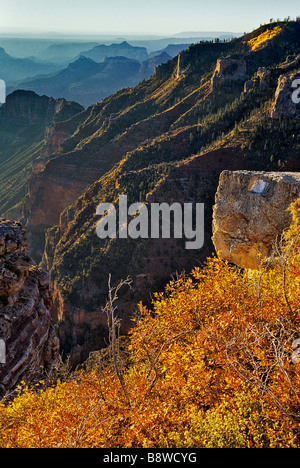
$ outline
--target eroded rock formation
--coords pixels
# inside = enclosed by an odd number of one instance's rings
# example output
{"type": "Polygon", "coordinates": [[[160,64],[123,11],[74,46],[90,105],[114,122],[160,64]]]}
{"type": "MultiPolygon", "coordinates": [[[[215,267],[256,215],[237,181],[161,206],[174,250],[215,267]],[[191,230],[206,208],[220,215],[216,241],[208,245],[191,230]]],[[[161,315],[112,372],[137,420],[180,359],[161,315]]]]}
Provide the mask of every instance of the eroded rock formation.
{"type": "Polygon", "coordinates": [[[279,119],[280,117],[287,118],[293,118],[300,117],[300,109],[298,105],[292,100],[292,95],[295,90],[292,86],[292,84],[296,78],[299,78],[300,74],[294,74],[289,76],[281,75],[278,80],[278,84],[275,95],[275,100],[270,112],[271,118],[274,119],[279,119]]]}
{"type": "Polygon", "coordinates": [[[217,61],[215,72],[212,78],[212,85],[214,89],[222,85],[227,82],[243,80],[245,81],[247,77],[247,62],[243,59],[229,59],[219,58],[217,61]]]}
{"type": "Polygon", "coordinates": [[[6,354],[4,364],[0,364],[0,395],[12,391],[22,380],[29,384],[32,380],[51,375],[59,357],[59,341],[56,335],[50,311],[51,307],[51,299],[50,276],[47,272],[36,265],[28,254],[28,246],[25,236],[25,231],[19,222],[0,220],[0,335],[1,343],[5,343],[6,354]]]}
{"type": "Polygon", "coordinates": [[[240,171],[223,171],[220,177],[213,214],[213,242],[218,255],[222,258],[242,268],[257,269],[262,258],[270,256],[276,241],[283,231],[288,228],[291,222],[291,214],[287,210],[291,203],[300,196],[300,173],[287,173],[240,171]]]}
{"type": "Polygon", "coordinates": [[[270,81],[272,77],[271,70],[265,67],[259,67],[254,77],[249,80],[246,81],[244,85],[244,93],[247,93],[257,86],[260,91],[265,91],[269,88],[270,84],[270,81]]]}

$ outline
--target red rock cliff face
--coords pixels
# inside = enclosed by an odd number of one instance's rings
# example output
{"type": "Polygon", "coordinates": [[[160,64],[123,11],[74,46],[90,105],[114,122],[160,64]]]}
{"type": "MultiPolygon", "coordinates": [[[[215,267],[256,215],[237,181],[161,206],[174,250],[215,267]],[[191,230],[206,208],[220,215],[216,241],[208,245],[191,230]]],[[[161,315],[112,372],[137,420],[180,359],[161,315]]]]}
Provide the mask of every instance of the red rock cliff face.
{"type": "MultiPolygon", "coordinates": [[[[35,259],[40,261],[43,253],[43,246],[41,242],[41,251],[37,247],[38,243],[36,239],[44,234],[45,230],[59,223],[59,216],[65,208],[74,203],[87,187],[96,181],[116,163],[130,151],[136,148],[142,141],[160,134],[163,123],[167,128],[177,115],[179,108],[176,113],[173,108],[171,111],[162,116],[161,115],[139,122],[131,127],[124,134],[106,144],[100,136],[94,138],[81,149],[77,148],[72,152],[54,155],[43,162],[38,161],[34,166],[32,176],[29,181],[25,203],[24,215],[27,225],[30,247],[35,259]]],[[[56,125],[49,132],[49,136],[46,147],[48,152],[52,149],[58,151],[65,142],[69,134],[67,129],[64,134],[64,124],[56,125]]],[[[79,132],[84,140],[86,129],[83,125],[79,132]]]]}
{"type": "Polygon", "coordinates": [[[23,381],[28,384],[45,376],[50,376],[59,359],[59,341],[56,335],[51,314],[52,294],[50,286],[50,276],[45,270],[38,268],[28,254],[28,246],[25,236],[25,232],[20,223],[0,220],[0,334],[1,344],[5,343],[5,356],[1,355],[0,374],[0,394],[3,395],[14,390],[19,383],[23,381]]]}

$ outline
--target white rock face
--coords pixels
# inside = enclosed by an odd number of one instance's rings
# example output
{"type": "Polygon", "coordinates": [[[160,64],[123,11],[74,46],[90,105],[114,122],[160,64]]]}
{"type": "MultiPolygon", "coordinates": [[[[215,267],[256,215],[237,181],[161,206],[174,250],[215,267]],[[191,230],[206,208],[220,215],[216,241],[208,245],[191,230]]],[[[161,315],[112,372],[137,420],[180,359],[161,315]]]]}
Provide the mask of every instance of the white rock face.
{"type": "Polygon", "coordinates": [[[253,181],[252,186],[249,187],[249,190],[255,193],[257,193],[262,194],[264,191],[267,185],[267,184],[264,180],[260,179],[258,179],[253,181]]]}

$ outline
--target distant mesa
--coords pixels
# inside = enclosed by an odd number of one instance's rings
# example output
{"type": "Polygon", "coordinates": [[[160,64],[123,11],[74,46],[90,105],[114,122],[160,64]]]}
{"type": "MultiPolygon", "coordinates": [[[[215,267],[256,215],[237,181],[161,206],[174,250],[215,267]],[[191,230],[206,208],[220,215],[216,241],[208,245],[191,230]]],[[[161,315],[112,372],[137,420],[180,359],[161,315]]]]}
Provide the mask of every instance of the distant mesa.
{"type": "Polygon", "coordinates": [[[134,86],[144,79],[148,78],[154,73],[155,67],[169,60],[171,57],[165,54],[160,54],[160,56],[150,58],[143,48],[135,48],[125,42],[120,46],[110,49],[109,46],[105,46],[105,53],[100,56],[97,51],[96,58],[94,52],[90,56],[82,54],[73,62],[69,64],[63,69],[53,74],[45,75],[31,79],[26,79],[18,84],[18,88],[29,90],[33,91],[40,95],[50,96],[56,99],[62,97],[69,101],[75,101],[86,107],[97,102],[121,89],[134,86]],[[142,62],[139,60],[145,57],[147,58],[142,62]],[[139,50],[138,54],[135,50],[139,50]],[[106,55],[110,53],[114,55],[106,55]]]}
{"type": "Polygon", "coordinates": [[[18,90],[7,96],[6,102],[0,109],[0,118],[9,118],[24,119],[31,122],[37,121],[42,122],[49,123],[54,119],[58,121],[62,118],[64,119],[72,116],[76,113],[82,111],[83,107],[74,102],[68,102],[64,99],[55,100],[44,95],[39,97],[34,91],[18,90]]]}
{"type": "Polygon", "coordinates": [[[0,61],[1,79],[5,80],[7,85],[8,86],[13,84],[28,77],[42,74],[47,73],[52,73],[58,70],[60,67],[59,65],[44,61],[40,61],[35,58],[17,58],[13,57],[6,53],[4,48],[0,47],[0,61]]]}
{"type": "Polygon", "coordinates": [[[131,59],[137,60],[141,62],[147,60],[149,56],[145,47],[136,47],[132,46],[125,41],[119,44],[105,45],[100,45],[96,46],[90,50],[82,51],[81,55],[92,59],[97,62],[103,62],[106,57],[111,57],[122,56],[131,59]]]}

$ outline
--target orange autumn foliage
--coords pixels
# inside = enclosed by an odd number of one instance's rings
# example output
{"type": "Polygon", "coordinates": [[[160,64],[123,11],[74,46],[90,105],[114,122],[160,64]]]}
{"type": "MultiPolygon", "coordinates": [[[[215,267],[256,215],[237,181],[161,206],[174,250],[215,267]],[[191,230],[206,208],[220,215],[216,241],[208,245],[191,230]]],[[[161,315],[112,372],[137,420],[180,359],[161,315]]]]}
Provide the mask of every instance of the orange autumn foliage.
{"type": "Polygon", "coordinates": [[[259,48],[277,35],[282,31],[282,27],[278,26],[271,30],[267,29],[266,31],[262,33],[258,36],[248,41],[248,43],[252,51],[253,51],[259,48]]]}
{"type": "Polygon", "coordinates": [[[293,224],[278,244],[276,256],[272,261],[262,262],[261,270],[256,272],[243,271],[216,258],[209,259],[203,269],[195,269],[191,275],[170,283],[164,293],[156,294],[152,310],[140,304],[140,313],[126,343],[115,357],[122,372],[122,385],[117,374],[108,350],[94,355],[86,369],[78,372],[64,381],[58,379],[42,391],[22,387],[19,395],[10,404],[4,401],[0,407],[0,444],[1,448],[58,447],[120,447],[124,448],[135,447],[159,448],[182,447],[283,448],[300,447],[300,364],[295,363],[293,344],[300,336],[300,261],[300,241],[299,237],[300,201],[292,204],[293,224]]]}

